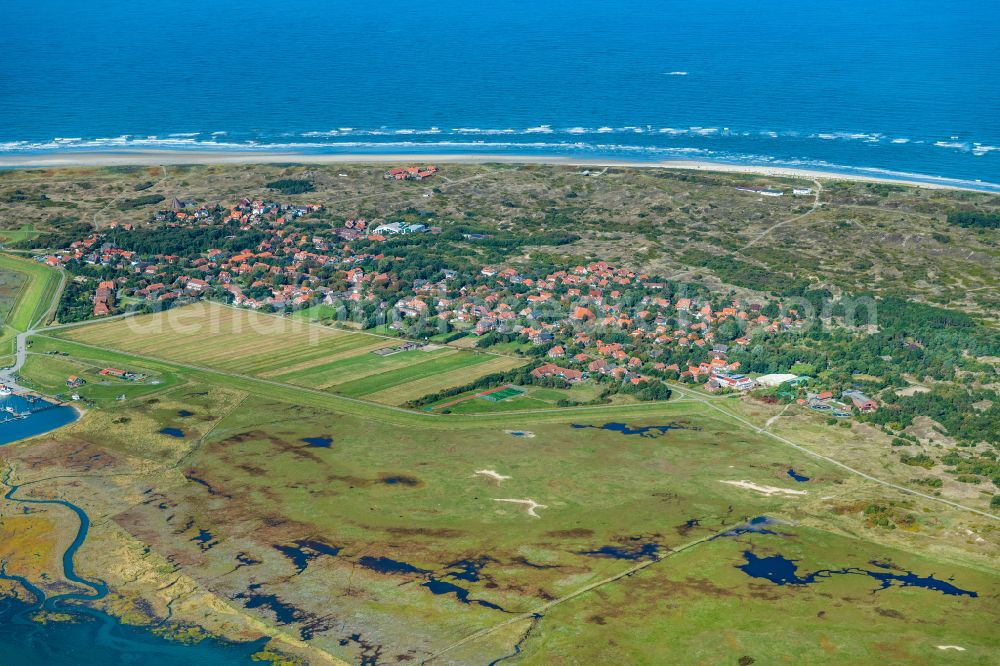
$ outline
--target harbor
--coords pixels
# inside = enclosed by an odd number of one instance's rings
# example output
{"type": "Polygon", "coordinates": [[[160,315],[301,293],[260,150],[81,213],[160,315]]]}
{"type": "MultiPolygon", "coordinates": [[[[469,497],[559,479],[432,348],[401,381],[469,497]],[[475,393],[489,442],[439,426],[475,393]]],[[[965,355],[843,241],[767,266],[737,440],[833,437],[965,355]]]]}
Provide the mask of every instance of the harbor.
{"type": "Polygon", "coordinates": [[[81,413],[69,404],[28,392],[15,392],[6,387],[7,394],[0,388],[0,446],[23,439],[46,433],[76,421],[81,413]]]}

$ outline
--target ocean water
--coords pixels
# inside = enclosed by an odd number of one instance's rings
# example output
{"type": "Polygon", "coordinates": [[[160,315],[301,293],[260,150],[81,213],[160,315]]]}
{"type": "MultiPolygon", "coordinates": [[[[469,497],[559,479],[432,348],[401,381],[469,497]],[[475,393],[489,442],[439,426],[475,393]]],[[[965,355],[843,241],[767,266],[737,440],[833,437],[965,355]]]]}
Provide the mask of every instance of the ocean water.
{"type": "Polygon", "coordinates": [[[545,155],[636,160],[686,159],[787,166],[960,182],[1000,191],[1000,4],[989,0],[844,0],[813,4],[788,0],[582,1],[377,3],[300,0],[261,2],[166,0],[105,1],[7,0],[4,4],[4,46],[0,60],[0,155],[57,151],[149,148],[368,153],[471,153],[545,155]]]}

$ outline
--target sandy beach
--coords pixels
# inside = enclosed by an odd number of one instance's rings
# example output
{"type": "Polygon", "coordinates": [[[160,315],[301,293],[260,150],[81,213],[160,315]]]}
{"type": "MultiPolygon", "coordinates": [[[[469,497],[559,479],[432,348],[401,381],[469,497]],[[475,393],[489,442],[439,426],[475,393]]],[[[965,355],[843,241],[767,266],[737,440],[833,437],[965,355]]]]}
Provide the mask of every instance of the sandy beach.
{"type": "Polygon", "coordinates": [[[476,164],[495,163],[518,164],[548,164],[595,168],[614,167],[651,168],[793,177],[808,179],[841,180],[890,183],[925,188],[982,191],[962,185],[895,178],[770,166],[741,165],[703,161],[641,161],[567,158],[556,156],[455,154],[315,154],[288,152],[138,150],[130,151],[64,152],[16,155],[0,155],[0,168],[62,168],[91,166],[229,164],[340,164],[352,163],[375,164],[454,163],[476,164]]]}

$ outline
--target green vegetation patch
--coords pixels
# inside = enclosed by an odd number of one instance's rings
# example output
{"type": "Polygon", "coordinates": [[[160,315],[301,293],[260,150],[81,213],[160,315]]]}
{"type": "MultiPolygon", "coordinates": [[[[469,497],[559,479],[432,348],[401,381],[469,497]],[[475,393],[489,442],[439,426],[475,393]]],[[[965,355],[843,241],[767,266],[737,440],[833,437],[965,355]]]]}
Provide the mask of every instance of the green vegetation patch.
{"type": "Polygon", "coordinates": [[[287,178],[273,181],[266,183],[266,187],[280,192],[287,195],[298,194],[314,191],[314,186],[311,180],[303,179],[295,179],[287,178]]]}

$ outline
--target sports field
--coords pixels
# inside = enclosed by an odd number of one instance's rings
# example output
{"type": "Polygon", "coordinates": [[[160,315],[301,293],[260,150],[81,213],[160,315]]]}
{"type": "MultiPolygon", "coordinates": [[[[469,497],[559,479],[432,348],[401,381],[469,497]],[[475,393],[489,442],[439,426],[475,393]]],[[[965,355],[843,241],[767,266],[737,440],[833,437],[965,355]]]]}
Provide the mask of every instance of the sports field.
{"type": "Polygon", "coordinates": [[[204,302],[154,314],[81,326],[61,332],[59,336],[94,346],[297,385],[396,405],[445,388],[464,385],[486,374],[508,370],[524,364],[525,360],[439,346],[379,356],[371,352],[400,344],[398,339],[336,329],[293,318],[285,318],[204,302]]]}

